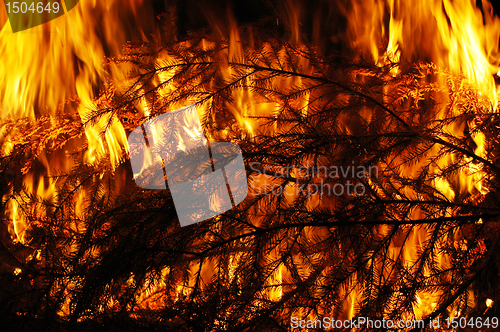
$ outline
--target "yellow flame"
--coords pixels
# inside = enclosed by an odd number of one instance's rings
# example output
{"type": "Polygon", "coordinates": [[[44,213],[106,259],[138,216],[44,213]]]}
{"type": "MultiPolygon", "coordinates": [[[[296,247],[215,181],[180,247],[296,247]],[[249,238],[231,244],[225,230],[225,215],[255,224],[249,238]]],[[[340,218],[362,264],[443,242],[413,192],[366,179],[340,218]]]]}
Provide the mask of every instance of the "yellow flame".
{"type": "Polygon", "coordinates": [[[418,60],[432,62],[457,74],[461,74],[479,86],[485,95],[489,96],[493,103],[493,109],[497,109],[498,99],[498,92],[493,75],[499,72],[500,56],[498,52],[498,43],[500,35],[500,19],[492,14],[492,6],[488,1],[482,1],[483,13],[476,5],[476,1],[468,0],[453,1],[447,0],[414,1],[394,0],[377,1],[352,0],[352,11],[348,13],[349,32],[348,37],[354,48],[368,53],[376,64],[384,64],[387,60],[396,61],[403,60],[412,63],[418,60]]]}
{"type": "MultiPolygon", "coordinates": [[[[135,28],[141,24],[121,23],[120,17],[127,10],[135,14],[144,9],[142,0],[111,0],[105,1],[81,0],[79,6],[67,14],[45,25],[13,35],[7,23],[0,33],[0,58],[3,65],[0,69],[4,82],[0,87],[2,113],[0,119],[36,118],[40,114],[56,116],[61,112],[78,115],[83,123],[96,116],[96,121],[87,123],[85,134],[88,147],[84,161],[92,165],[107,157],[114,169],[119,165],[128,149],[127,140],[124,128],[114,115],[97,115],[95,111],[100,107],[98,88],[107,78],[120,83],[126,75],[126,65],[111,67],[107,72],[103,61],[106,55],[118,54],[122,46],[132,34],[126,30],[125,24],[135,28]],[[105,14],[107,19],[97,22],[97,14],[105,14]],[[93,29],[102,25],[102,38],[93,29]],[[64,102],[69,99],[77,101],[78,107],[64,102]]],[[[471,0],[454,1],[444,0],[421,1],[385,0],[353,0],[348,22],[349,26],[348,34],[353,47],[370,56],[373,62],[380,66],[393,62],[422,60],[431,61],[455,74],[462,74],[492,100],[493,111],[498,107],[498,92],[493,76],[499,73],[498,41],[500,34],[500,19],[482,13],[471,0]]],[[[277,127],[265,128],[252,116],[277,114],[278,103],[260,99],[250,90],[236,89],[231,92],[235,103],[225,105],[250,137],[263,133],[275,132],[277,127]]],[[[28,191],[48,201],[54,201],[57,191],[56,183],[50,178],[55,161],[42,157],[48,176],[35,179],[33,173],[27,174],[23,180],[28,191]]],[[[12,236],[22,243],[27,243],[26,230],[30,224],[20,200],[10,199],[7,204],[6,213],[12,221],[10,228],[12,236]]],[[[233,73],[230,63],[244,57],[244,47],[235,23],[230,20],[231,30],[228,48],[221,53],[228,62],[221,64],[220,76],[228,80],[233,73]]],[[[453,201],[457,195],[449,179],[440,176],[440,171],[453,162],[452,156],[441,156],[431,170],[436,176],[432,184],[448,199],[453,201]]],[[[481,165],[470,165],[462,171],[461,184],[470,191],[477,189],[483,196],[489,190],[484,187],[481,165]]],[[[283,281],[289,272],[281,263],[270,280],[269,298],[274,301],[282,299],[284,292],[283,281]]],[[[422,317],[436,306],[436,293],[418,293],[416,309],[417,315],[422,317]]],[[[172,84],[165,84],[172,76],[173,72],[161,71],[151,84],[162,87],[157,92],[165,96],[178,88],[172,84]]],[[[345,293],[350,294],[345,303],[346,318],[354,317],[358,290],[346,289],[345,293]]],[[[162,281],[159,286],[145,285],[138,302],[153,303],[159,299],[145,300],[167,285],[162,281]]],[[[413,229],[408,237],[408,243],[421,248],[426,237],[426,229],[413,229]]],[[[273,84],[284,89],[301,84],[301,77],[274,78],[273,84]]],[[[485,134],[479,132],[472,138],[477,147],[474,152],[482,158],[486,157],[485,134]]],[[[84,219],[85,191],[80,191],[75,195],[76,213],[79,218],[84,219]]],[[[309,93],[305,93],[293,106],[305,117],[308,113],[309,93]]],[[[146,117],[152,114],[154,106],[142,99],[135,107],[146,117]]],[[[194,285],[189,283],[176,286],[176,298],[189,295],[194,285]]],[[[289,16],[294,28],[292,40],[299,43],[298,11],[289,16]]],[[[410,268],[417,258],[415,251],[403,253],[406,267],[410,268]]],[[[298,58],[298,71],[308,74],[310,66],[306,58],[298,58]]],[[[30,214],[44,218],[48,213],[35,204],[30,214]]],[[[357,129],[354,122],[349,124],[347,118],[341,119],[349,133],[355,134],[357,129]]],[[[160,54],[155,64],[159,65],[173,58],[165,51],[160,54]]],[[[254,179],[257,187],[268,184],[269,177],[262,175],[254,179]]],[[[358,119],[369,123],[373,113],[365,109],[358,119]]],[[[421,166],[417,164],[402,171],[407,177],[421,166]]],[[[2,153],[7,154],[12,151],[12,144],[5,142],[2,153]]],[[[483,0],[483,12],[488,13],[492,6],[483,0]]],[[[390,71],[393,76],[400,74],[401,70],[397,65],[390,71]]],[[[201,133],[185,130],[190,137],[198,137],[201,133]]],[[[402,191],[410,197],[417,195],[403,187],[402,191]]],[[[420,218],[423,211],[416,210],[411,217],[420,218]]],[[[317,207],[318,201],[310,200],[308,208],[317,207]]],[[[115,306],[115,300],[110,298],[108,306],[115,306]]],[[[179,140],[179,149],[185,149],[183,141],[179,140]]],[[[493,306],[493,300],[487,299],[487,307],[493,306]]],[[[152,142],[162,135],[153,133],[152,142]]],[[[396,257],[399,253],[396,247],[391,253],[396,257]]],[[[210,42],[203,40],[205,47],[211,47],[210,42]]],[[[67,304],[62,314],[70,313],[67,304]]],[[[138,29],[136,36],[140,38],[143,31],[138,29]]],[[[194,272],[198,268],[194,264],[189,271],[194,272]]],[[[209,280],[210,271],[202,271],[209,280]]],[[[173,110],[186,105],[172,105],[173,110]]],[[[230,274],[230,279],[234,279],[234,267],[230,274]]],[[[230,265],[239,258],[232,256],[230,265]]],[[[73,166],[69,163],[64,166],[66,170],[73,166]]],[[[263,50],[270,49],[271,45],[264,45],[263,50]]],[[[293,200],[294,194],[289,194],[287,199],[293,200]]],[[[447,258],[443,258],[442,264],[448,264],[447,258]]],[[[430,153],[438,154],[437,149],[432,149],[430,153]]],[[[154,161],[148,160],[143,165],[148,165],[154,161]]],[[[293,187],[288,187],[286,192],[292,192],[293,187]]],[[[8,135],[0,131],[1,138],[8,135]]],[[[135,282],[132,275],[128,282],[135,282]]],[[[164,269],[163,276],[170,272],[164,269]]]]}

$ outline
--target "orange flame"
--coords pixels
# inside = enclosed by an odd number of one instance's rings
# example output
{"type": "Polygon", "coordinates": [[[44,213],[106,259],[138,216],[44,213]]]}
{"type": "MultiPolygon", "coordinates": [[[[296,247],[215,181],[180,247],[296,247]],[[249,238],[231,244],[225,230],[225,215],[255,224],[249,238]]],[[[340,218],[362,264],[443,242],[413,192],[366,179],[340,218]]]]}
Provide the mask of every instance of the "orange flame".
{"type": "MultiPolygon", "coordinates": [[[[56,116],[61,113],[76,115],[85,125],[85,138],[88,145],[84,158],[86,164],[95,164],[108,159],[113,170],[122,163],[128,148],[125,130],[115,115],[101,116],[98,111],[100,103],[98,89],[110,84],[118,90],[129,69],[124,65],[111,67],[107,72],[104,62],[104,57],[119,54],[127,39],[144,37],[144,30],[128,31],[121,17],[125,14],[135,17],[148,16],[138,10],[146,10],[142,0],[106,1],[81,0],[77,8],[48,24],[15,34],[10,31],[10,27],[7,23],[0,32],[1,61],[4,65],[0,69],[4,82],[0,87],[2,113],[0,119],[6,121],[24,118],[34,119],[41,115],[56,116]],[[105,15],[106,19],[98,20],[98,15],[105,15]],[[102,25],[102,31],[95,30],[102,25]]],[[[492,102],[491,109],[497,111],[499,90],[493,77],[500,71],[500,57],[498,53],[498,42],[500,35],[500,19],[491,15],[491,5],[483,0],[483,13],[470,0],[397,1],[353,0],[351,9],[345,9],[349,27],[347,37],[351,46],[379,66],[396,63],[391,73],[394,77],[402,73],[405,62],[430,61],[454,74],[462,75],[492,102]]],[[[250,90],[236,89],[231,92],[234,102],[225,105],[234,116],[249,138],[276,132],[277,127],[268,127],[251,117],[263,115],[277,116],[279,104],[269,100],[262,100],[250,90]]],[[[432,183],[448,200],[453,201],[461,191],[487,193],[482,166],[470,164],[458,173],[459,188],[441,175],[442,170],[454,162],[452,155],[438,157],[432,171],[436,176],[432,183]]],[[[42,156],[42,160],[48,176],[42,177],[29,170],[23,180],[27,192],[51,202],[57,201],[57,182],[50,176],[56,173],[54,164],[61,164],[65,171],[73,165],[42,156]]],[[[13,238],[26,245],[29,241],[26,231],[34,220],[28,220],[23,210],[22,200],[30,200],[24,195],[10,193],[5,214],[11,220],[10,231],[13,238]]],[[[232,75],[230,63],[244,57],[245,51],[236,24],[231,20],[229,47],[221,51],[221,77],[226,80],[232,75]]],[[[279,264],[269,282],[268,299],[280,301],[286,293],[282,284],[289,273],[283,264],[279,264]]],[[[414,313],[419,317],[423,317],[435,308],[436,293],[421,293],[414,313]]],[[[167,287],[163,281],[156,285],[146,285],[138,299],[141,306],[149,306],[162,299],[155,297],[156,291],[167,287]]],[[[173,72],[162,71],[153,81],[161,95],[167,95],[175,91],[177,86],[168,83],[173,72]]],[[[357,289],[344,289],[350,294],[344,306],[346,319],[356,315],[357,289]]],[[[419,249],[427,237],[427,230],[422,228],[417,231],[411,229],[407,242],[419,249]]],[[[485,134],[478,132],[472,138],[476,146],[474,152],[478,157],[486,158],[485,134]]],[[[300,83],[300,77],[277,77],[272,83],[285,90],[300,83]]],[[[85,193],[82,189],[75,197],[76,215],[83,220],[85,208],[85,193]]],[[[137,102],[136,109],[145,117],[152,115],[153,106],[145,99],[137,102]]],[[[306,92],[294,106],[307,116],[310,95],[306,92]]],[[[5,140],[2,155],[12,153],[13,144],[8,142],[18,133],[0,133],[5,140]]],[[[176,298],[189,295],[193,286],[191,282],[176,287],[176,298]]],[[[171,55],[163,51],[154,62],[157,67],[176,59],[171,55]]],[[[299,43],[299,24],[297,12],[293,12],[291,18],[294,23],[293,42],[299,43]]],[[[403,255],[407,268],[411,270],[417,257],[415,252],[407,251],[403,255]]],[[[298,71],[308,75],[310,65],[306,58],[298,57],[298,71]]],[[[255,187],[268,186],[270,177],[264,175],[252,179],[255,187]]],[[[346,117],[340,119],[349,133],[356,133],[357,127],[346,117]]],[[[44,219],[49,212],[33,204],[34,215],[44,219]]],[[[360,116],[369,124],[373,114],[371,110],[364,110],[360,116]]],[[[421,165],[417,164],[401,171],[410,177],[421,165]]],[[[307,203],[310,210],[321,204],[316,196],[307,203]]],[[[401,247],[395,243],[391,253],[394,259],[400,254],[401,247]]],[[[462,134],[464,129],[450,126],[447,131],[462,134]]],[[[202,271],[203,279],[209,280],[212,273],[210,269],[202,271]]],[[[401,188],[407,195],[418,199],[417,194],[406,188],[401,188]]],[[[229,279],[234,279],[234,268],[229,267],[229,279]]],[[[422,211],[415,210],[413,217],[421,217],[422,211]]],[[[231,258],[230,266],[240,258],[236,255],[231,258]]],[[[444,255],[442,265],[449,264],[449,258],[444,255]]],[[[61,315],[68,315],[67,303],[61,315]]],[[[76,229],[82,233],[84,226],[76,225],[76,229]]],[[[213,46],[207,41],[203,41],[208,49],[213,46]]],[[[197,268],[194,264],[190,271],[193,275],[197,268]]],[[[433,148],[430,153],[438,154],[438,148],[433,148]]],[[[187,106],[173,104],[172,109],[187,106]]],[[[169,272],[166,268],[161,275],[166,276],[169,272]]],[[[287,198],[291,202],[294,197],[291,193],[287,198]]],[[[264,52],[271,45],[263,45],[264,52]]],[[[145,161],[145,167],[154,161],[145,161]]],[[[443,118],[447,110],[438,115],[443,118]]],[[[135,282],[132,275],[128,282],[135,282]]],[[[147,26],[139,22],[135,26],[147,26]]],[[[109,306],[115,305],[111,298],[109,306]]]]}

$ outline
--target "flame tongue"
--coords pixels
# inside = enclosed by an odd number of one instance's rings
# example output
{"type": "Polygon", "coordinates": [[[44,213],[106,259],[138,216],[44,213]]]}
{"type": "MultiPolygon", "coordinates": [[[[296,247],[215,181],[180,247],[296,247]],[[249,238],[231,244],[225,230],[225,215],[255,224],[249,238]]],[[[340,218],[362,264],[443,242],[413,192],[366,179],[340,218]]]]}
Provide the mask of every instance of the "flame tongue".
{"type": "Polygon", "coordinates": [[[498,52],[498,43],[500,35],[500,19],[492,14],[492,6],[488,1],[482,1],[483,12],[475,6],[476,1],[466,0],[456,1],[442,0],[418,1],[388,0],[384,2],[374,1],[356,1],[352,2],[352,10],[349,14],[349,40],[356,49],[368,51],[375,62],[381,64],[391,61],[397,62],[401,60],[413,63],[418,60],[432,62],[443,68],[450,70],[454,74],[463,75],[480,87],[484,94],[488,96],[493,103],[493,109],[497,108],[498,101],[497,90],[494,78],[500,68],[500,56],[498,52]],[[385,24],[387,18],[389,23],[385,24]]]}
{"type": "MultiPolygon", "coordinates": [[[[50,175],[68,172],[74,164],[67,160],[68,155],[80,150],[82,146],[88,146],[83,157],[85,163],[92,164],[109,160],[112,170],[123,161],[128,146],[125,131],[116,116],[103,116],[97,111],[102,105],[96,95],[97,90],[105,87],[105,82],[113,78],[119,81],[121,73],[105,71],[105,56],[118,55],[128,39],[143,38],[142,26],[149,30],[151,9],[143,4],[143,0],[103,1],[81,0],[77,6],[67,13],[48,23],[14,34],[5,17],[2,17],[3,27],[0,33],[0,76],[4,79],[0,89],[0,103],[2,128],[0,132],[2,156],[10,155],[15,144],[40,145],[35,149],[33,158],[38,157],[45,167],[46,176],[41,176],[30,169],[31,163],[21,169],[25,176],[23,183],[27,192],[9,200],[7,204],[6,216],[13,221],[13,227],[8,228],[15,240],[24,243],[29,241],[25,231],[33,221],[27,217],[27,212],[38,215],[41,220],[48,216],[41,206],[30,212],[21,207],[26,201],[28,194],[53,203],[57,201],[57,185],[50,175]],[[36,137],[46,126],[52,126],[53,137],[72,133],[74,140],[58,152],[50,154],[41,154],[41,150],[56,145],[55,141],[38,142],[36,137]],[[73,128],[79,125],[74,120],[79,117],[85,124],[85,140],[81,139],[73,128]],[[21,123],[22,132],[18,129],[10,130],[12,123],[21,123]],[[140,6],[142,18],[134,19],[140,6]],[[30,129],[35,123],[39,129],[30,129]],[[105,14],[106,20],[97,19],[105,14]],[[127,22],[122,17],[130,18],[127,22]]],[[[77,202],[84,202],[84,193],[80,192],[77,202]]]]}

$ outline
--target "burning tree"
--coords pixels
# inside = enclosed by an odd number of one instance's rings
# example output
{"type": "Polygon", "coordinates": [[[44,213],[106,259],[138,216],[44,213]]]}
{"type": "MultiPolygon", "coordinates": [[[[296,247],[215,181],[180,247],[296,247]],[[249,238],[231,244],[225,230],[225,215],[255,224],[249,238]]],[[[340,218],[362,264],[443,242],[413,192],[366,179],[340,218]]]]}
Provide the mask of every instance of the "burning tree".
{"type": "MultiPolygon", "coordinates": [[[[327,317],[341,321],[366,317],[396,321],[424,320],[428,330],[430,321],[440,317],[441,329],[446,330],[445,319],[467,318],[464,328],[470,328],[469,318],[481,318],[487,329],[496,329],[494,303],[498,301],[497,222],[497,188],[499,138],[496,87],[490,66],[478,69],[471,65],[414,61],[414,55],[400,50],[407,35],[394,35],[401,11],[389,1],[387,7],[371,13],[383,22],[385,12],[392,28],[383,54],[378,48],[362,56],[356,51],[328,53],[299,41],[295,30],[291,42],[251,26],[219,37],[204,31],[173,39],[171,19],[163,17],[164,32],[152,40],[128,44],[121,54],[107,59],[106,70],[111,76],[94,99],[91,86],[77,85],[77,111],[4,120],[1,170],[5,221],[12,239],[4,235],[4,285],[0,296],[4,314],[25,329],[105,328],[122,331],[145,328],[206,331],[285,330],[293,328],[294,318],[312,322],[327,317]],[[211,219],[186,227],[179,226],[170,190],[145,190],[135,186],[128,157],[136,152],[126,141],[126,133],[152,118],[186,105],[197,105],[209,141],[232,141],[243,149],[250,195],[237,208],[211,219]]],[[[484,20],[483,30],[499,26],[499,20],[483,14],[464,2],[453,7],[446,3],[433,14],[438,28],[484,20]],[[474,14],[466,21],[459,10],[470,10],[474,14]]],[[[365,33],[345,35],[366,53],[365,33]]],[[[354,1],[349,9],[353,18],[367,14],[354,1]]],[[[396,325],[395,330],[419,330],[396,325]]],[[[359,330],[373,330],[374,326],[362,325],[359,330]]],[[[481,53],[481,61],[493,55],[481,53]]]]}

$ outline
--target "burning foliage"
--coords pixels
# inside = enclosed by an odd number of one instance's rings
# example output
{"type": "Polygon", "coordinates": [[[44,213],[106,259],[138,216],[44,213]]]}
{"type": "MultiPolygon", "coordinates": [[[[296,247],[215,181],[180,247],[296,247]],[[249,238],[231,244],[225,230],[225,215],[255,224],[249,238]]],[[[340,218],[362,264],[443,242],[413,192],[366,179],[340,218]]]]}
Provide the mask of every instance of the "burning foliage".
{"type": "MultiPolygon", "coordinates": [[[[3,119],[1,172],[4,216],[0,309],[7,318],[24,330],[82,328],[124,331],[141,329],[211,331],[289,330],[292,317],[311,320],[327,317],[344,320],[359,317],[429,321],[438,318],[495,316],[498,299],[498,191],[500,128],[493,75],[479,76],[442,63],[416,61],[404,51],[402,37],[390,39],[384,56],[353,56],[354,52],[329,52],[298,42],[297,31],[291,30],[292,40],[251,26],[239,29],[234,24],[227,35],[197,31],[184,38],[175,37],[171,16],[165,15],[161,21],[163,32],[146,41],[128,43],[123,52],[106,60],[105,72],[110,75],[97,96],[77,83],[76,111],[3,119]],[[179,226],[170,190],[143,190],[134,184],[128,156],[135,151],[127,145],[126,134],[149,119],[182,106],[196,104],[209,141],[232,141],[241,147],[247,167],[249,195],[235,210],[188,227],[179,226]]],[[[391,24],[397,24],[394,6],[389,6],[391,24]]],[[[361,47],[365,40],[350,36],[361,47]]],[[[374,330],[364,325],[357,330],[374,330]]]]}

